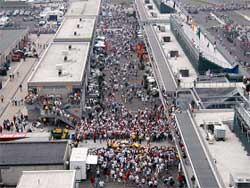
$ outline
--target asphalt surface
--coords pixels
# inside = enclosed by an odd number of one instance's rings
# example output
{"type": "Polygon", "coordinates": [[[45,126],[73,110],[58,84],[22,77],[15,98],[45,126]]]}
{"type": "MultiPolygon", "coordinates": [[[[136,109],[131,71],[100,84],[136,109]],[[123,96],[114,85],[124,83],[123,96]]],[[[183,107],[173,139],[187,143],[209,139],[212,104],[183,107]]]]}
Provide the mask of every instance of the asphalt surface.
{"type": "Polygon", "coordinates": [[[176,91],[177,87],[176,81],[175,80],[171,72],[170,68],[167,64],[167,61],[163,51],[162,50],[159,42],[157,39],[157,37],[153,30],[152,26],[145,26],[145,32],[147,36],[149,42],[150,48],[151,46],[153,56],[156,63],[159,69],[161,76],[163,80],[164,85],[164,89],[168,92],[172,92],[173,93],[176,91]]]}
{"type": "Polygon", "coordinates": [[[208,188],[217,188],[221,187],[219,186],[208,161],[202,146],[198,137],[194,129],[193,124],[187,112],[181,112],[183,113],[176,114],[177,123],[179,126],[182,136],[182,138],[186,146],[186,148],[188,152],[192,163],[196,173],[197,177],[201,187],[208,188]]]}

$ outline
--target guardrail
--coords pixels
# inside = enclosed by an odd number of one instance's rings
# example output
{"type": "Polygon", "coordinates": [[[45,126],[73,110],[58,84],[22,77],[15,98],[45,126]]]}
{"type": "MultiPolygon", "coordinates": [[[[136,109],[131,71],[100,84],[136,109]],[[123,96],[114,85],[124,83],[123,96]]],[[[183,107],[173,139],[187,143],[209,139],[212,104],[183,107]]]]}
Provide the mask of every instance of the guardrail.
{"type": "Polygon", "coordinates": [[[197,103],[198,107],[204,109],[205,108],[203,103],[195,88],[192,89],[194,95],[198,101],[197,100],[198,104],[197,103]]]}
{"type": "Polygon", "coordinates": [[[194,88],[192,87],[199,88],[233,88],[242,87],[242,83],[240,82],[213,82],[207,83],[199,82],[193,83],[195,82],[181,82],[180,85],[181,88],[194,88]]]}
{"type": "Polygon", "coordinates": [[[47,112],[43,110],[41,112],[41,116],[43,117],[54,118],[55,120],[59,120],[58,119],[68,124],[69,126],[74,127],[75,127],[74,123],[67,118],[67,117],[59,115],[56,114],[58,113],[48,112],[47,112]]]}
{"type": "MultiPolygon", "coordinates": [[[[235,109],[242,117],[248,126],[250,126],[250,114],[245,108],[246,106],[244,106],[244,103],[238,103],[238,105],[235,105],[235,109]]],[[[249,107],[250,110],[250,106],[248,106],[249,107]]]]}
{"type": "Polygon", "coordinates": [[[199,139],[201,142],[201,144],[204,150],[205,154],[208,159],[208,161],[210,165],[216,179],[218,183],[221,188],[226,188],[227,186],[225,185],[223,180],[219,172],[217,167],[213,161],[214,161],[212,156],[206,143],[205,142],[204,138],[201,134],[200,130],[197,128],[198,126],[196,122],[194,121],[193,120],[194,117],[192,112],[188,108],[188,113],[191,118],[191,120],[194,125],[193,128],[194,126],[195,132],[199,135],[197,135],[199,139]]]}
{"type": "MultiPolygon", "coordinates": [[[[184,163],[182,156],[181,150],[178,143],[177,142],[177,137],[173,129],[171,129],[171,134],[173,135],[173,139],[178,152],[179,158],[180,156],[180,162],[185,176],[187,181],[188,188],[191,188],[191,181],[189,177],[191,177],[188,173],[188,171],[186,165],[184,163]]],[[[159,79],[159,77],[157,73],[156,74],[157,70],[159,73],[159,69],[156,63],[153,63],[152,59],[152,52],[149,52],[149,59],[150,63],[152,66],[154,77],[157,78],[156,81],[158,88],[163,88],[160,86],[164,84],[163,83],[161,84],[160,85],[159,80],[163,81],[161,80],[163,79],[159,79]]],[[[163,97],[162,91],[163,90],[159,89],[159,95],[163,105],[165,113],[166,112],[168,112],[165,102],[165,99],[163,97]]],[[[148,42],[145,36],[145,32],[144,35],[143,39],[147,49],[149,50],[150,48],[148,46],[148,42]]],[[[138,20],[139,20],[139,16],[137,11],[136,10],[136,15],[138,20]]],[[[141,27],[142,27],[141,23],[140,26],[141,27]]]]}

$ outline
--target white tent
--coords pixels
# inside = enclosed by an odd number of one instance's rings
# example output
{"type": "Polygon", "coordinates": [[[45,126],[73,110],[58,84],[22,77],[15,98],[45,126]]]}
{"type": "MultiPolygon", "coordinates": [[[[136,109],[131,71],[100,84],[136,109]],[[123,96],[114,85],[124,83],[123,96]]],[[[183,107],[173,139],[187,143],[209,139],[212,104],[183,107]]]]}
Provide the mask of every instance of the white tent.
{"type": "Polygon", "coordinates": [[[105,36],[97,36],[97,40],[105,41],[103,40],[105,40],[105,36]]]}
{"type": "Polygon", "coordinates": [[[99,47],[104,48],[105,46],[104,42],[98,41],[97,45],[96,43],[95,46],[95,47],[99,47]]]}
{"type": "Polygon", "coordinates": [[[97,165],[98,161],[98,156],[96,155],[88,155],[87,158],[87,162],[85,163],[93,165],[97,165]]]}

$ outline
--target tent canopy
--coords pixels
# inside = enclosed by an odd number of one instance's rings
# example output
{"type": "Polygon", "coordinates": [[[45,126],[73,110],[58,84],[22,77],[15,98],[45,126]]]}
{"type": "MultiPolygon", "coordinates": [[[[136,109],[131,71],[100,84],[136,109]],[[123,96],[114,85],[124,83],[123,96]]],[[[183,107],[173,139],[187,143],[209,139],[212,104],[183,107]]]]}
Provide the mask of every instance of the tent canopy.
{"type": "Polygon", "coordinates": [[[97,165],[98,160],[98,156],[96,155],[88,155],[87,158],[87,162],[86,163],[88,164],[97,165]]]}
{"type": "Polygon", "coordinates": [[[105,46],[105,44],[100,42],[99,41],[96,45],[95,43],[95,47],[99,47],[104,48],[105,46]]]}

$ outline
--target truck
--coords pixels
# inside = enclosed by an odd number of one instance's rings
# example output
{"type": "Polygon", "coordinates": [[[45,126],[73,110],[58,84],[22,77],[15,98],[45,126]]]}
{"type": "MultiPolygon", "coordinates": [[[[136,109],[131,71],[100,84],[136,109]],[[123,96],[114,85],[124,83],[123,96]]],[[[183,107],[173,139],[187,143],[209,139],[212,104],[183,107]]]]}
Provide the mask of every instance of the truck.
{"type": "Polygon", "coordinates": [[[19,62],[21,59],[21,55],[18,53],[12,53],[11,58],[12,61],[15,62],[19,62]]]}
{"type": "Polygon", "coordinates": [[[86,180],[87,178],[87,171],[92,167],[89,165],[97,165],[98,160],[98,156],[96,155],[91,155],[89,149],[85,147],[79,147],[77,148],[73,148],[71,154],[69,164],[70,162],[70,170],[76,170],[76,181],[86,180]]]}
{"type": "Polygon", "coordinates": [[[78,180],[78,181],[87,179],[87,164],[88,148],[73,148],[72,151],[70,159],[70,170],[76,170],[76,180],[78,180]]]}
{"type": "Polygon", "coordinates": [[[214,136],[216,141],[221,140],[225,141],[226,134],[226,130],[224,126],[225,125],[219,124],[215,124],[214,127],[214,136]]]}
{"type": "Polygon", "coordinates": [[[56,128],[51,131],[51,135],[53,139],[68,139],[69,137],[69,132],[67,128],[62,129],[60,128],[56,128]]]}

